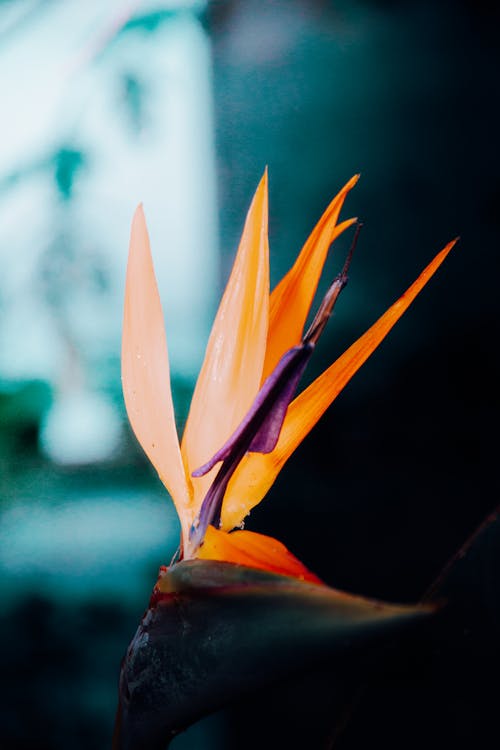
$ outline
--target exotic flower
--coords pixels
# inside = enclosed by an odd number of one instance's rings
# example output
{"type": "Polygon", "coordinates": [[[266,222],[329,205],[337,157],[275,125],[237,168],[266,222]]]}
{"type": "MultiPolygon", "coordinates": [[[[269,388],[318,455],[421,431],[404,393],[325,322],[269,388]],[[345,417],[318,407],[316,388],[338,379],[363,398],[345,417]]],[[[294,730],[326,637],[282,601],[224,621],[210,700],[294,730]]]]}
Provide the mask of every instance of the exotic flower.
{"type": "Polygon", "coordinates": [[[236,259],[214,323],[192,401],[181,445],[178,440],[169,381],[169,365],[162,311],[156,284],[144,214],[140,205],[133,219],[126,284],[122,355],[123,389],[129,420],[137,438],[173,499],[181,522],[181,557],[225,561],[319,582],[281,543],[270,537],[241,529],[246,516],[264,497],[283,465],[350,379],[381,342],[444,260],[456,241],[450,242],[431,262],[410,287],[350,348],[294,400],[299,380],[342,288],[347,282],[348,262],[330,287],[308,331],[303,332],[330,245],[355,219],[337,223],[346,196],[359,178],[355,175],[331,202],[305,244],[294,265],[270,295],[269,285],[267,172],[259,184],[248,213],[236,259]]]}

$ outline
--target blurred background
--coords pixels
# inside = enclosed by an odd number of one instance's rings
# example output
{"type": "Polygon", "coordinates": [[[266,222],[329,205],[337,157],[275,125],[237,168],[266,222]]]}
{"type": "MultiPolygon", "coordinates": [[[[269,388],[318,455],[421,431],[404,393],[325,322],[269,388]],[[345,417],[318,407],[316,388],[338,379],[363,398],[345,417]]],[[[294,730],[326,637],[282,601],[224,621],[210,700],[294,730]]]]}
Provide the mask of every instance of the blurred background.
{"type": "MultiPolygon", "coordinates": [[[[252,513],[246,527],[276,536],[329,584],[357,593],[398,601],[417,601],[449,557],[498,501],[496,460],[498,267],[498,11],[485,3],[370,0],[161,0],[62,2],[0,1],[0,76],[3,110],[0,145],[0,556],[2,690],[0,736],[1,748],[104,748],[110,746],[120,660],[144,610],[160,564],[168,563],[178,543],[178,524],[170,500],[129,431],[121,395],[119,360],[124,282],[131,216],[138,202],[144,202],[166,322],[177,416],[181,431],[213,316],[229,271],[250,200],[266,164],[269,168],[271,276],[273,286],[289,267],[328,202],[353,174],[361,171],[361,180],[347,199],[343,217],[357,216],[364,222],[350,281],[305,380],[315,377],[387,308],[445,243],[460,234],[460,244],[394,330],[291,459],[264,502],[252,513]]],[[[237,707],[199,723],[172,744],[179,748],[266,747],[237,707]]],[[[452,739],[473,737],[488,711],[472,691],[457,695],[441,684],[440,706],[452,739]]],[[[343,236],[328,262],[322,289],[339,268],[351,239],[343,236]]],[[[338,747],[366,747],[366,738],[347,731],[338,747]]],[[[371,737],[378,735],[371,715],[371,737]]]]}

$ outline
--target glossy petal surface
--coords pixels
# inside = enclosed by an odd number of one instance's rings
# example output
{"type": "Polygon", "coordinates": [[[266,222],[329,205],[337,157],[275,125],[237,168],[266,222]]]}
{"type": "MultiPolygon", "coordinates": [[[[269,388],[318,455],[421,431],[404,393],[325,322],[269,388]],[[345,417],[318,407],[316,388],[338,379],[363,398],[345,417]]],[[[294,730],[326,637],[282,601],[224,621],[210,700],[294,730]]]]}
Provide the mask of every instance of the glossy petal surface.
{"type": "MultiPolygon", "coordinates": [[[[268,205],[267,172],[259,184],[247,216],[237,256],[212,329],[203,365],[196,386],[182,444],[183,457],[189,474],[207,461],[226,441],[244,417],[259,389],[265,353],[268,325],[269,292],[268,205]]],[[[197,511],[214,475],[214,470],[205,476],[192,480],[197,511]]]]}
{"type": "Polygon", "coordinates": [[[153,267],[148,234],[143,209],[140,205],[135,213],[132,225],[126,282],[122,346],[122,380],[125,403],[130,423],[139,442],[173,498],[185,534],[190,526],[190,499],[180,452],[170,387],[169,362],[162,310],[153,267]]]}

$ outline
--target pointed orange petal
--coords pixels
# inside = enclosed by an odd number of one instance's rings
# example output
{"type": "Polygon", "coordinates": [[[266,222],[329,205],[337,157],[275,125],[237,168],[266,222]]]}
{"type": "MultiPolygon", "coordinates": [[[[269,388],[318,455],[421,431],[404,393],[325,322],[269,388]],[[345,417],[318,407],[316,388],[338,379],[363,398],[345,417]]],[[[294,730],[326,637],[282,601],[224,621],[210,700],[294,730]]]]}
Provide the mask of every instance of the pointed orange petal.
{"type": "Polygon", "coordinates": [[[124,398],[130,423],[139,442],[174,500],[185,535],[192,520],[188,512],[190,500],[176,430],[170,386],[169,364],[163,317],[153,266],[147,229],[143,209],[139,205],[133,218],[126,281],[122,344],[122,381],[124,398]]]}
{"type": "Polygon", "coordinates": [[[431,262],[403,295],[387,310],[385,314],[320,376],[290,404],[276,448],[268,455],[249,453],[244,457],[228,486],[222,510],[222,528],[229,529],[239,526],[252,507],[259,503],[273,483],[284,464],[340,392],[389,332],[433,275],[455,244],[456,239],[447,245],[431,262]]]}
{"type": "Polygon", "coordinates": [[[203,545],[196,556],[202,559],[223,561],[247,566],[316,583],[322,583],[320,579],[306,568],[282,543],[271,537],[253,532],[238,530],[230,534],[217,530],[213,526],[209,526],[203,545]]]}
{"type": "Polygon", "coordinates": [[[348,192],[352,189],[360,177],[355,174],[332,201],[325,211],[303,247],[294,265],[272,292],[270,302],[268,340],[263,375],[263,380],[270,374],[285,351],[298,343],[301,339],[305,322],[313,300],[330,245],[341,233],[357,220],[351,219],[335,226],[348,192]]]}
{"type": "MultiPolygon", "coordinates": [[[[182,443],[182,451],[187,471],[191,472],[206,462],[225,442],[241,421],[250,407],[260,385],[267,336],[269,296],[268,204],[267,171],[260,182],[248,212],[236,259],[213,326],[200,374],[195,389],[182,443]]],[[[200,504],[217,471],[216,467],[206,475],[192,480],[196,507],[200,504]]]]}

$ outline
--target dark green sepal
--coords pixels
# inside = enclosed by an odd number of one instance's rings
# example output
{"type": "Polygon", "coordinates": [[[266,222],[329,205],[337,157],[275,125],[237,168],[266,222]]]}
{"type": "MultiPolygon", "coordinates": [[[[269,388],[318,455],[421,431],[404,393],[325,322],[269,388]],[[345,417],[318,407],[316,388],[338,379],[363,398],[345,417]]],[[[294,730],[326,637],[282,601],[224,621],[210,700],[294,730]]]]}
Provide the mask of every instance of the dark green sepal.
{"type": "Polygon", "coordinates": [[[161,578],[161,592],[156,589],[123,661],[120,678],[120,700],[114,743],[115,750],[163,750],[173,736],[204,716],[249,693],[335,656],[381,640],[426,618],[436,609],[432,606],[394,605],[350,595],[325,586],[242,566],[222,562],[195,560],[179,563],[169,568],[161,578]]]}

